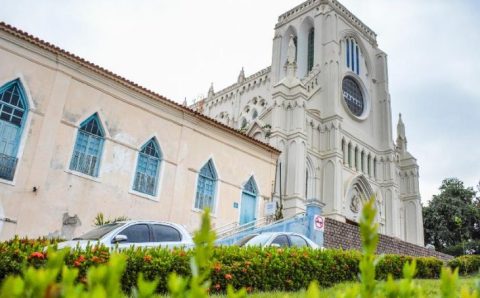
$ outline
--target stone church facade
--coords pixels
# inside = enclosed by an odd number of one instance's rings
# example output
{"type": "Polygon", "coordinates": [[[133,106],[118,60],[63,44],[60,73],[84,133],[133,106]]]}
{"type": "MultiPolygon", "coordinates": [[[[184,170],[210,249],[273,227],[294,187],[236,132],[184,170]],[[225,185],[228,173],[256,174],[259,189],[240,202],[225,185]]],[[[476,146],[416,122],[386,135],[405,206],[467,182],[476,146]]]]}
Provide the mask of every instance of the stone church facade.
{"type": "Polygon", "coordinates": [[[343,222],[357,223],[363,201],[373,195],[376,199],[380,232],[419,245],[423,245],[423,225],[419,186],[419,168],[415,158],[408,152],[405,126],[400,115],[396,136],[393,135],[391,105],[388,82],[387,56],[377,45],[376,34],[336,0],[309,0],[281,15],[275,27],[272,51],[272,64],[248,77],[242,69],[235,83],[224,89],[215,92],[212,84],[205,99],[195,103],[192,108],[233,128],[239,129],[248,135],[273,146],[281,151],[277,168],[274,197],[283,207],[283,216],[290,216],[304,211],[307,199],[322,202],[324,215],[343,222]]]}

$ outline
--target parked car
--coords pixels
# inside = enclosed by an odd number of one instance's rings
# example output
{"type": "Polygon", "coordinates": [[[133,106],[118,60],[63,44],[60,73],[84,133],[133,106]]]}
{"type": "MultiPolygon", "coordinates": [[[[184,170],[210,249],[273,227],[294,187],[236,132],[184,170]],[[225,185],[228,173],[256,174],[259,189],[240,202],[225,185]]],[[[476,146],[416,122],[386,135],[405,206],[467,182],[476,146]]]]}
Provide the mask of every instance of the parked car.
{"type": "Polygon", "coordinates": [[[303,235],[297,233],[285,232],[266,232],[259,234],[252,234],[248,235],[234,243],[234,245],[242,246],[258,246],[265,247],[269,246],[278,247],[309,247],[317,249],[321,247],[303,235]]]}
{"type": "Polygon", "coordinates": [[[76,247],[85,248],[89,242],[91,245],[102,244],[108,247],[113,248],[117,247],[121,249],[127,248],[131,246],[138,247],[154,247],[158,246],[167,247],[184,247],[188,248],[193,247],[193,242],[191,237],[184,227],[180,225],[168,222],[148,221],[123,221],[100,226],[84,234],[69,241],[58,243],[58,248],[71,247],[76,247]]]}

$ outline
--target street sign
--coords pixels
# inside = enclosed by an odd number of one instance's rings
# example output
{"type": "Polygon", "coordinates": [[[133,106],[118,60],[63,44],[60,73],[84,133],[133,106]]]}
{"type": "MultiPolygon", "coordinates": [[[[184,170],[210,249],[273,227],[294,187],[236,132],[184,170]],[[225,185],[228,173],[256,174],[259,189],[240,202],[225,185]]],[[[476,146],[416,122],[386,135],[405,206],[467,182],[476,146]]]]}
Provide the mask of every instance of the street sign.
{"type": "Polygon", "coordinates": [[[265,202],[264,216],[270,216],[275,215],[276,209],[276,202],[267,202],[266,204],[265,202]]]}
{"type": "Polygon", "coordinates": [[[325,218],[319,215],[314,215],[313,221],[314,227],[315,230],[323,232],[324,231],[325,219],[325,218]]]}

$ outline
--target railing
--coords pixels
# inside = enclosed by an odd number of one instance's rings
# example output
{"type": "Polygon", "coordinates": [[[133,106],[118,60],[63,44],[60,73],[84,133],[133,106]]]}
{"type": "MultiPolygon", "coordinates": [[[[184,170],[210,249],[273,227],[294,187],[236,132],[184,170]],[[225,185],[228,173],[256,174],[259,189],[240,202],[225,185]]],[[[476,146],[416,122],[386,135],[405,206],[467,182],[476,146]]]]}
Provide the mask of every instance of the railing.
{"type": "Polygon", "coordinates": [[[7,180],[12,181],[15,173],[18,158],[3,154],[0,154],[0,179],[4,179],[7,180]]]}
{"type": "Polygon", "coordinates": [[[286,221],[299,216],[304,215],[304,212],[301,212],[289,217],[273,222],[269,221],[269,217],[263,217],[251,222],[241,225],[238,224],[238,222],[233,222],[215,229],[217,235],[217,239],[221,239],[239,233],[275,224],[280,224],[286,221]]]}

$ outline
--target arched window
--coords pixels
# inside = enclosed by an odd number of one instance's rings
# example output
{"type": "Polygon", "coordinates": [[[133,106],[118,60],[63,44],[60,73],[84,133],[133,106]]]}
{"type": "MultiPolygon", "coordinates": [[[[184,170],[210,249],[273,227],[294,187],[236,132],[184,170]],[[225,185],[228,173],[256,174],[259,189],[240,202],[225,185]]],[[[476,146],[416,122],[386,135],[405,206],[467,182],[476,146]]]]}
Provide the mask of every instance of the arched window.
{"type": "Polygon", "coordinates": [[[210,159],[201,169],[198,176],[197,188],[195,202],[195,208],[200,209],[204,209],[209,208],[212,212],[213,210],[216,191],[217,175],[212,159],[210,159]]]}
{"type": "Polygon", "coordinates": [[[346,38],[345,43],[346,51],[346,61],[347,67],[357,74],[359,75],[360,73],[360,52],[359,47],[355,39],[353,38],[346,38]]]}
{"type": "Polygon", "coordinates": [[[256,209],[258,193],[259,193],[256,183],[252,175],[244,186],[242,192],[241,204],[240,217],[240,224],[246,224],[255,220],[256,216],[256,209]]]}
{"type": "Polygon", "coordinates": [[[352,167],[353,166],[352,153],[352,146],[350,142],[348,145],[348,163],[349,167],[352,167]]]}
{"type": "Polygon", "coordinates": [[[308,44],[307,63],[307,72],[311,71],[313,67],[314,61],[314,39],[315,31],[313,27],[309,30],[308,37],[308,44]]]}
{"type": "Polygon", "coordinates": [[[12,181],[14,176],[18,159],[17,160],[17,155],[21,137],[25,124],[28,111],[28,102],[21,82],[17,79],[6,84],[0,87],[0,179],[12,181]]]}
{"type": "Polygon", "coordinates": [[[367,161],[367,171],[369,176],[371,176],[371,158],[370,154],[368,154],[367,161]]]}
{"type": "Polygon", "coordinates": [[[373,171],[374,177],[376,180],[377,176],[377,160],[375,157],[373,160],[373,171]]]}
{"type": "Polygon", "coordinates": [[[136,191],[144,193],[150,195],[155,196],[157,192],[158,179],[159,175],[161,161],[162,155],[158,144],[156,140],[152,138],[142,147],[140,152],[139,152],[133,188],[136,191]]]}
{"type": "Polygon", "coordinates": [[[248,124],[246,119],[244,118],[242,118],[241,122],[240,129],[246,129],[248,124]]]}
{"type": "Polygon", "coordinates": [[[361,170],[364,174],[365,172],[365,166],[364,162],[365,156],[365,154],[362,150],[361,155],[361,161],[360,159],[361,165],[361,170]]]}
{"type": "Polygon", "coordinates": [[[299,61],[297,59],[298,54],[297,56],[298,50],[298,39],[296,35],[295,37],[294,35],[293,40],[295,47],[296,51],[295,52],[295,61],[299,61]]]}
{"type": "Polygon", "coordinates": [[[259,113],[255,110],[253,110],[252,114],[252,118],[253,120],[257,118],[258,114],[259,113]]]}
{"type": "Polygon", "coordinates": [[[354,163],[356,171],[357,170],[359,170],[360,169],[359,164],[359,162],[358,157],[359,159],[358,152],[358,147],[355,147],[354,156],[355,163],[354,163]]]}
{"type": "Polygon", "coordinates": [[[97,177],[103,149],[104,137],[104,131],[102,127],[97,112],[81,124],[77,134],[73,155],[70,164],[70,169],[91,176],[97,177]]]}

